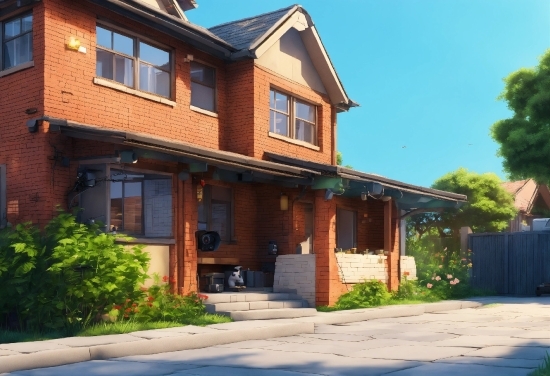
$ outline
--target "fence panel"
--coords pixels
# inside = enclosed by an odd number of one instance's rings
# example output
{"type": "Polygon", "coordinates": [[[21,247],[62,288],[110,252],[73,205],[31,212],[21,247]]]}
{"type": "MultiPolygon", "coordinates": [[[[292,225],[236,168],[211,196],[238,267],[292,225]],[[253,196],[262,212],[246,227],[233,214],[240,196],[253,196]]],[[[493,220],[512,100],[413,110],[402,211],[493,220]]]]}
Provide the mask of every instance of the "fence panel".
{"type": "Polygon", "coordinates": [[[545,282],[550,282],[550,232],[520,232],[512,233],[469,234],[469,247],[472,252],[472,285],[477,288],[484,288],[493,290],[500,294],[527,295],[534,295],[535,289],[538,284],[545,282]]]}

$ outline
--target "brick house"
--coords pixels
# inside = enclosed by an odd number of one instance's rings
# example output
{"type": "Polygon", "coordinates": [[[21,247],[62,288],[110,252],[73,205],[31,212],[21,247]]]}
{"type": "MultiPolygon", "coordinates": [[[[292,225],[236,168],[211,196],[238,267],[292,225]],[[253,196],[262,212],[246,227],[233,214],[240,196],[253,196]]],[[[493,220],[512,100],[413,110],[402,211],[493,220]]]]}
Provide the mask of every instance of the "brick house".
{"type": "Polygon", "coordinates": [[[532,230],[533,219],[542,218],[547,218],[550,214],[550,191],[547,185],[537,183],[532,179],[509,182],[503,182],[502,187],[514,197],[514,205],[518,212],[516,216],[509,222],[508,232],[516,232],[525,230],[527,225],[532,230]]]}
{"type": "Polygon", "coordinates": [[[0,226],[29,220],[44,225],[55,213],[56,204],[66,209],[81,207],[80,220],[105,222],[105,230],[130,234],[152,254],[152,271],[171,275],[175,291],[185,293],[198,290],[198,275],[237,265],[254,270],[272,270],[275,261],[285,255],[308,254],[313,263],[314,304],[332,304],[360,275],[345,279],[334,249],[385,250],[385,256],[378,256],[389,287],[394,290],[399,284],[402,218],[417,211],[459,205],[466,200],[466,196],[425,188],[337,166],[336,161],[337,115],[357,106],[345,92],[309,14],[300,5],[206,29],[188,21],[184,13],[196,7],[195,0],[0,0],[0,118],[0,226]],[[215,230],[221,234],[222,244],[217,252],[198,252],[194,233],[200,229],[215,230]],[[269,241],[277,242],[279,256],[267,255],[269,241]]]}

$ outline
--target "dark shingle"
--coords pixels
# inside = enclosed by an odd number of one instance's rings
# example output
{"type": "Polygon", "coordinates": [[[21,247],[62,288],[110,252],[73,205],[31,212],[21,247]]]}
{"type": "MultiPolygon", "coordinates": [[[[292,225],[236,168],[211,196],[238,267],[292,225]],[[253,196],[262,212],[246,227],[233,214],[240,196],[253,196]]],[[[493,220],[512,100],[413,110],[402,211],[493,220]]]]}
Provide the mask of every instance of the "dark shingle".
{"type": "Polygon", "coordinates": [[[297,5],[294,5],[289,7],[260,15],[226,23],[209,28],[208,30],[234,47],[240,50],[249,48],[257,38],[261,37],[264,34],[294,7],[297,5]]]}

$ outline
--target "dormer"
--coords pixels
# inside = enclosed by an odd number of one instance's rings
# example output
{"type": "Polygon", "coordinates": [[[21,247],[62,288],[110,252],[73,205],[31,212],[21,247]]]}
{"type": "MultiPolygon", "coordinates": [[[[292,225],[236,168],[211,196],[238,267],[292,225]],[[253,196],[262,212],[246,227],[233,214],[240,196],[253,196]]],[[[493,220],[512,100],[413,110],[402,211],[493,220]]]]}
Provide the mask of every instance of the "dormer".
{"type": "Polygon", "coordinates": [[[190,10],[197,8],[197,4],[195,0],[139,0],[140,2],[145,4],[154,9],[159,10],[186,21],[188,20],[184,12],[190,10]]]}

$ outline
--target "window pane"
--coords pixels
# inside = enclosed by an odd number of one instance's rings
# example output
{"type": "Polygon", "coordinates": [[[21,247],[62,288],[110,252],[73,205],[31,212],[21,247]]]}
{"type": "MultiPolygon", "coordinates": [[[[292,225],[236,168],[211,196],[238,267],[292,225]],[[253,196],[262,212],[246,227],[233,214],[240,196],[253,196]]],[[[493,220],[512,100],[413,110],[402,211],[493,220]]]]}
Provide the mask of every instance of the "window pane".
{"type": "Polygon", "coordinates": [[[133,87],[133,74],[134,76],[133,65],[134,61],[132,59],[126,58],[115,54],[115,76],[114,80],[121,83],[125,84],[125,85],[133,87]]]}
{"type": "Polygon", "coordinates": [[[3,52],[4,56],[3,68],[7,69],[15,66],[32,60],[32,34],[28,33],[12,40],[4,44],[3,52]]]}
{"type": "Polygon", "coordinates": [[[172,235],[172,222],[173,218],[172,207],[172,183],[171,179],[144,180],[144,194],[145,236],[158,237],[168,237],[172,235]]]}
{"type": "Polygon", "coordinates": [[[170,71],[169,56],[170,58],[169,52],[154,47],[140,41],[140,59],[157,66],[170,71]]]}
{"type": "Polygon", "coordinates": [[[21,32],[21,20],[22,19],[19,18],[12,20],[5,23],[4,30],[4,38],[10,38],[20,34],[21,32]]]}
{"type": "Polygon", "coordinates": [[[121,230],[123,217],[122,210],[122,182],[117,182],[111,181],[110,188],[110,226],[109,231],[115,230],[121,230]]]}
{"type": "Polygon", "coordinates": [[[288,116],[274,111],[269,111],[271,112],[270,117],[270,131],[281,135],[288,136],[288,116]]]}
{"type": "Polygon", "coordinates": [[[275,92],[272,90],[270,90],[270,107],[271,109],[275,109],[275,92]]]}
{"type": "Polygon", "coordinates": [[[311,105],[296,101],[296,117],[306,120],[310,122],[315,122],[315,107],[311,105]]]}
{"type": "Polygon", "coordinates": [[[199,82],[207,86],[211,87],[215,87],[215,73],[213,68],[194,62],[191,62],[191,75],[192,81],[199,82]]]}
{"type": "Polygon", "coordinates": [[[97,76],[113,80],[113,55],[115,54],[100,49],[96,49],[96,72],[97,76]]]}
{"type": "Polygon", "coordinates": [[[215,111],[215,89],[200,84],[192,81],[191,86],[191,105],[210,111],[215,111]]]}
{"type": "Polygon", "coordinates": [[[114,36],[114,44],[113,48],[114,50],[125,54],[130,56],[134,56],[134,40],[130,38],[120,34],[113,32],[114,36]]]}
{"type": "Polygon", "coordinates": [[[148,65],[140,64],[140,74],[139,89],[145,91],[151,92],[166,97],[170,97],[170,74],[148,65]]]}
{"type": "Polygon", "coordinates": [[[231,200],[232,202],[232,192],[231,188],[216,186],[211,186],[211,196],[213,200],[226,201],[230,202],[231,200]]]}
{"type": "Polygon", "coordinates": [[[96,26],[96,35],[97,45],[102,46],[109,49],[113,49],[112,46],[112,32],[103,28],[96,26]]]}
{"type": "Polygon", "coordinates": [[[32,30],[32,15],[29,15],[22,18],[22,31],[24,32],[32,30]]]}
{"type": "Polygon", "coordinates": [[[315,128],[313,125],[302,120],[296,119],[296,123],[295,138],[312,144],[315,144],[314,136],[315,134],[315,128]]]}
{"type": "Polygon", "coordinates": [[[288,101],[289,97],[285,95],[276,92],[275,95],[275,109],[288,113],[288,101]]]}
{"type": "Polygon", "coordinates": [[[123,224],[123,230],[129,234],[143,234],[142,223],[142,182],[124,182],[123,224]]]}

